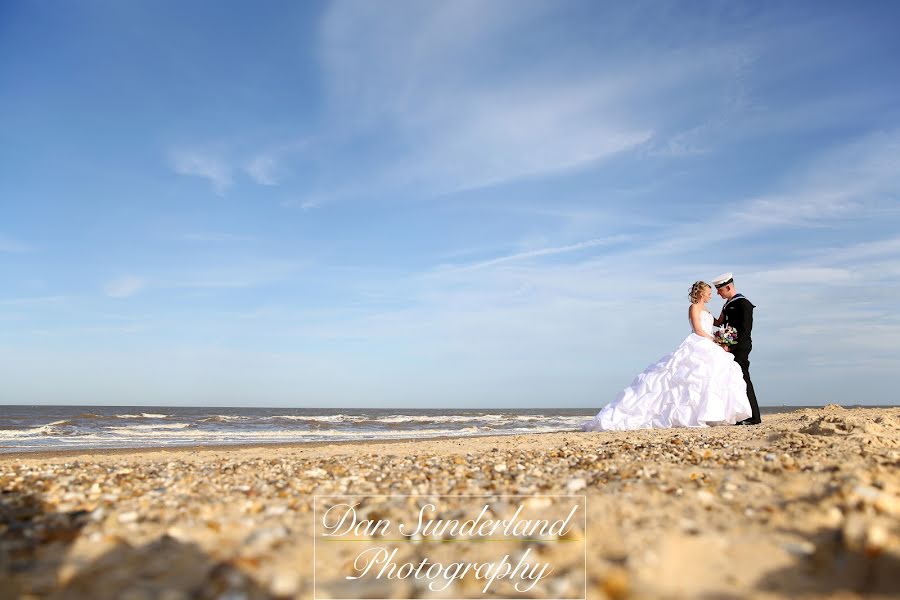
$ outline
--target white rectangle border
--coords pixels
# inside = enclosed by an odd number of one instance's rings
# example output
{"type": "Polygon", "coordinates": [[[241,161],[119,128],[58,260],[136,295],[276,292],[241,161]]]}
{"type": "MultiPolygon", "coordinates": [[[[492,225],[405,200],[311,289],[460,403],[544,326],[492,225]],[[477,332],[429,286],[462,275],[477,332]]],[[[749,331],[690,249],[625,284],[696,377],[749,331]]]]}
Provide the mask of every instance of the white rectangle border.
{"type": "MultiPolygon", "coordinates": [[[[461,494],[457,495],[443,494],[313,494],[313,501],[313,589],[312,600],[390,600],[383,598],[318,598],[316,592],[316,560],[317,502],[317,498],[354,498],[358,497],[379,498],[402,498],[415,497],[438,498],[502,498],[506,497],[523,498],[582,498],[584,506],[583,548],[584,562],[584,598],[567,599],[553,598],[542,598],[536,600],[587,600],[587,552],[586,548],[587,538],[587,494],[461,494]]],[[[470,598],[441,598],[441,600],[473,600],[470,598]]],[[[523,600],[518,598],[493,598],[490,600],[523,600]]]]}

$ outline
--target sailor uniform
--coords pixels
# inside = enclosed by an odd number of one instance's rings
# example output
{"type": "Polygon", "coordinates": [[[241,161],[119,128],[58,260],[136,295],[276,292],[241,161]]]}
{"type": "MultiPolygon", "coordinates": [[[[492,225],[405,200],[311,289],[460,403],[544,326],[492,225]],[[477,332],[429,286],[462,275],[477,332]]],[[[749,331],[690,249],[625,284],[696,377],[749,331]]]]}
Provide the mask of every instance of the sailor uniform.
{"type": "MultiPolygon", "coordinates": [[[[761,423],[760,413],[752,382],[749,373],[749,355],[752,349],[752,338],[753,310],[755,306],[742,294],[738,293],[726,302],[722,311],[724,325],[729,325],[737,331],[737,343],[730,348],[736,362],[740,365],[747,388],[747,394],[753,414],[750,420],[753,423],[761,423]]],[[[718,279],[726,282],[721,285],[726,285],[732,281],[730,272],[724,279],[718,279]]]]}

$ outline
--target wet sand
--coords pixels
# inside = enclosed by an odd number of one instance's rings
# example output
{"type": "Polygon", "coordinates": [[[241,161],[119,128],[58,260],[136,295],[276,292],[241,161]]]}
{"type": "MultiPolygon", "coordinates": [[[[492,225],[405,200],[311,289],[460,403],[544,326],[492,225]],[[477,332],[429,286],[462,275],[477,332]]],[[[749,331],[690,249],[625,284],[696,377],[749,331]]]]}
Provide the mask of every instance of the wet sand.
{"type": "MultiPolygon", "coordinates": [[[[828,407],[767,416],[761,426],[604,433],[563,433],[427,440],[84,452],[0,455],[0,598],[313,598],[313,498],[323,494],[388,494],[399,512],[411,501],[402,495],[586,494],[588,513],[585,533],[588,598],[827,598],[898,597],[900,590],[900,410],[828,407]]],[[[350,589],[338,578],[318,575],[317,597],[482,597],[461,583],[439,595],[408,579],[370,590],[350,589]]],[[[571,552],[571,544],[545,544],[543,554],[571,552]]],[[[582,591],[560,583],[558,597],[581,597],[582,591]]]]}

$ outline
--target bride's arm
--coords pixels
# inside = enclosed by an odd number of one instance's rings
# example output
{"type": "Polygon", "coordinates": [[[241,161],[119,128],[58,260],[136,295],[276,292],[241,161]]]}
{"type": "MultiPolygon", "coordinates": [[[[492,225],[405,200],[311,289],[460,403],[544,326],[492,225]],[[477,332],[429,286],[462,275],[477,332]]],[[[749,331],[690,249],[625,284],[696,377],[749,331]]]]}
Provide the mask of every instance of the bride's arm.
{"type": "Polygon", "coordinates": [[[692,328],[695,334],[709,339],[714,341],[714,337],[703,330],[701,322],[702,310],[700,304],[692,304],[689,309],[689,316],[692,328]]]}

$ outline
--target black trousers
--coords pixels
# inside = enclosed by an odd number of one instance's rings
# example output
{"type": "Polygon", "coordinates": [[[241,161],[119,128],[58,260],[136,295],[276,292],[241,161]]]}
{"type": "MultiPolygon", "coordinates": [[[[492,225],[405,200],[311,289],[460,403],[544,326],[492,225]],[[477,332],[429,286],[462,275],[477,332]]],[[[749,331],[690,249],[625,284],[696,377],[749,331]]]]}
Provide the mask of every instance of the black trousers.
{"type": "Polygon", "coordinates": [[[746,353],[738,351],[733,353],[735,361],[741,367],[744,380],[746,384],[748,398],[752,412],[751,421],[754,423],[761,423],[761,417],[753,385],[749,373],[749,352],[746,353]]]}

